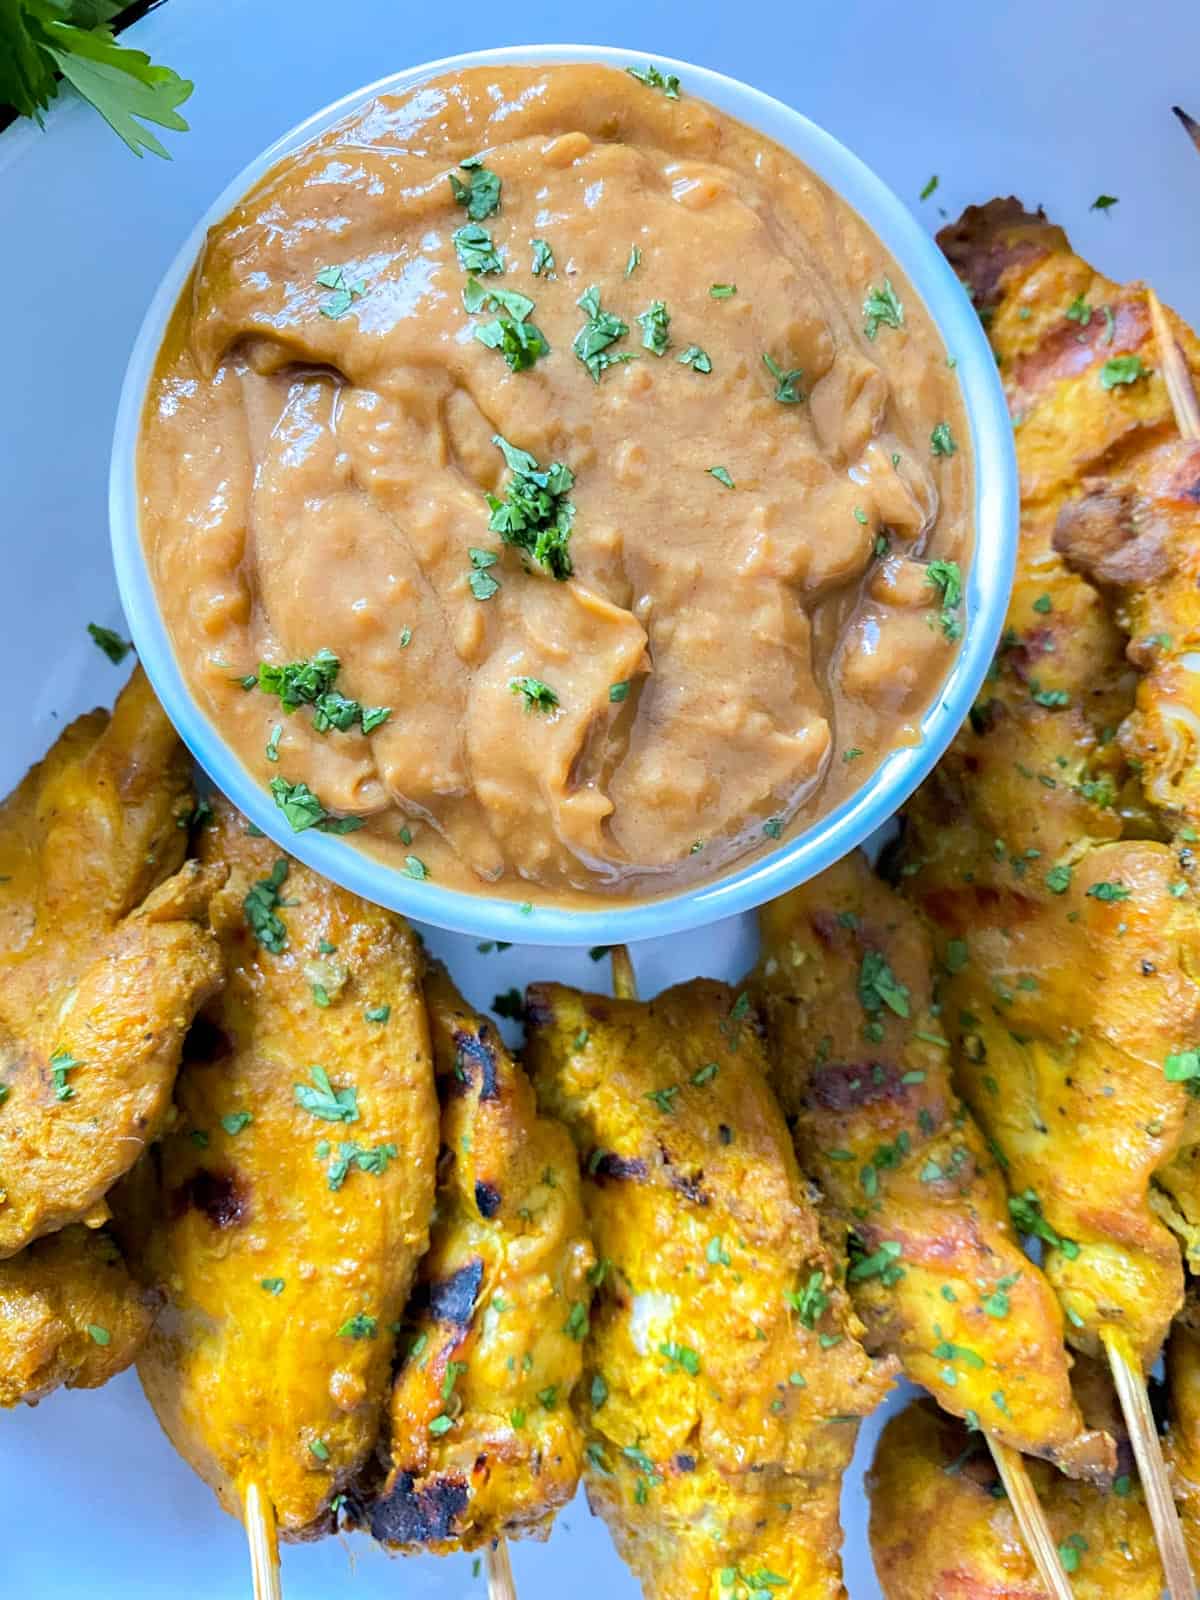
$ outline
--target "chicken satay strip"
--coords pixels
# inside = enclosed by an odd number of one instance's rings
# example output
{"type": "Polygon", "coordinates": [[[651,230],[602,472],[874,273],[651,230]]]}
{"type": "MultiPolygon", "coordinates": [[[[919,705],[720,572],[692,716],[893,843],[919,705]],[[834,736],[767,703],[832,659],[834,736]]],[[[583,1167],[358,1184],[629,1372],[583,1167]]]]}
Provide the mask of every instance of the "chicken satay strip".
{"type": "Polygon", "coordinates": [[[1112,1440],[1085,1428],[1071,1390],[1061,1308],[1041,1272],[1024,1254],[1012,1229],[1002,1175],[976,1124],[952,1088],[949,1045],[932,988],[933,955],[929,935],[911,907],[879,880],[857,851],[817,878],[761,909],[762,953],[752,981],[754,996],[766,1020],[771,1079],[793,1132],[800,1167],[818,1181],[853,1252],[847,1281],[871,1351],[899,1356],[909,1377],[929,1390],[942,1406],[1021,1452],[1047,1457],[1071,1474],[1106,1479],[1113,1468],[1112,1440]]]}
{"type": "Polygon", "coordinates": [[[401,919],[334,886],[279,851],[220,800],[212,824],[201,831],[202,858],[229,867],[229,885],[213,900],[212,918],[226,963],[227,987],[194,1027],[176,1092],[177,1126],[161,1144],[157,1215],[131,1217],[130,1232],[143,1234],[142,1266],[168,1303],[137,1363],[143,1386],[169,1438],[232,1514],[239,1514],[250,1482],[271,1502],[284,1538],[310,1538],[333,1527],[333,1499],[347,1490],[375,1444],[389,1390],[393,1323],[401,1315],[428,1232],[436,1177],[437,1109],[416,939],[401,919]]]}
{"type": "MultiPolygon", "coordinates": [[[[1140,673],[1134,709],[1121,724],[1120,739],[1125,752],[1138,771],[1145,797],[1175,825],[1193,834],[1200,823],[1200,442],[1169,440],[1139,457],[1118,476],[1084,482],[1081,497],[1063,506],[1055,526],[1055,545],[1067,562],[1101,588],[1114,591],[1117,620],[1128,636],[1126,655],[1140,673]]],[[[1181,328],[1198,366],[1200,358],[1195,338],[1181,328]]]]}
{"type": "Polygon", "coordinates": [[[1166,387],[1149,368],[1154,348],[1145,294],[1101,279],[1071,251],[1062,232],[1010,202],[997,202],[942,233],[942,244],[986,315],[1014,415],[1022,488],[1022,531],[1010,625],[990,683],[945,763],[909,806],[904,888],[939,924],[943,956],[958,955],[944,995],[946,1031],[961,1052],[960,1090],[1004,1160],[1020,1223],[1047,1242],[1046,1270],[1065,1302],[1069,1340],[1094,1354],[1105,1331],[1122,1330],[1145,1366],[1152,1363],[1183,1294],[1180,1255],[1159,1215],[1172,1209],[1156,1184],[1188,1139],[1188,1096],[1168,1066],[1196,1035],[1196,936],[1185,862],[1165,845],[1136,835],[1158,829],[1115,735],[1133,706],[1134,677],[1110,603],[1054,549],[1054,524],[1091,472],[1102,470],[1114,481],[1134,479],[1174,425],[1166,387]]]}
{"type": "Polygon", "coordinates": [[[58,1388],[97,1388],[131,1364],[150,1329],[158,1299],[136,1286],[110,1233],[74,1225],[33,1243],[18,1254],[0,1262],[0,1408],[39,1402],[58,1388]]]}
{"type": "Polygon", "coordinates": [[[1194,1281],[1189,1286],[1184,1310],[1173,1326],[1166,1353],[1166,1376],[1169,1423],[1167,1454],[1173,1491],[1193,1569],[1200,1567],[1200,1294],[1194,1281]]]}
{"type": "Polygon", "coordinates": [[[193,806],[189,758],[138,668],[110,716],[100,710],[76,720],[0,809],[0,1258],[11,1256],[37,1238],[79,1220],[98,1225],[107,1215],[103,1197],[164,1125],[186,1026],[220,982],[220,954],[204,923],[208,900],[222,873],[184,860],[187,820],[193,806]]]}
{"type": "Polygon", "coordinates": [[[783,1600],[842,1596],[838,1499],[858,1423],[887,1390],[895,1363],[871,1361],[860,1344],[861,1329],[824,1241],[782,1115],[766,1081],[763,1050],[747,995],[703,979],[669,990],[648,1004],[587,995],[553,984],[527,990],[528,1063],[542,1105],[568,1124],[583,1166],[585,1205],[599,1261],[581,1397],[589,1503],[607,1524],[619,1550],[653,1600],[744,1600],[766,1588],[783,1600]]]}
{"type": "Polygon", "coordinates": [[[442,1115],[438,1189],[431,1240],[401,1334],[401,1361],[392,1393],[389,1437],[382,1452],[387,1478],[359,1505],[353,1496],[351,1520],[390,1548],[408,1551],[474,1549],[501,1537],[547,1537],[554,1516],[578,1489],[584,1437],[570,1404],[582,1372],[594,1257],[585,1224],[574,1146],[562,1126],[538,1114],[532,1088],[492,1024],[466,1005],[443,968],[434,966],[424,981],[442,1115]]]}
{"type": "MultiPolygon", "coordinates": [[[[869,1538],[883,1600],[1048,1600],[981,1436],[921,1399],[892,1417],[881,1434],[867,1482],[870,1505],[869,1538]]],[[[1031,1475],[1077,1600],[1158,1600],[1164,1583],[1147,1507],[1135,1474],[1127,1441],[1122,1439],[1118,1474],[1111,1492],[1063,1477],[1041,1463],[1031,1463],[1031,1475]]],[[[1109,1432],[1121,1426],[1107,1377],[1084,1359],[1076,1385],[1089,1424],[1109,1432]]]]}

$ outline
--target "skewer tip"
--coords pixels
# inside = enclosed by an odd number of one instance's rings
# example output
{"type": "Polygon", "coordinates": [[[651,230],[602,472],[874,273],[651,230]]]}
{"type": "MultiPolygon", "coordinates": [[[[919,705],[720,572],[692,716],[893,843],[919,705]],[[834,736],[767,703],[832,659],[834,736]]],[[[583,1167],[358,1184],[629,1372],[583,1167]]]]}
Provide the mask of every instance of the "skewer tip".
{"type": "Polygon", "coordinates": [[[1186,440],[1200,439],[1200,406],[1189,365],[1172,331],[1166,314],[1153,288],[1147,288],[1146,297],[1156,341],[1160,366],[1180,434],[1186,440]]]}
{"type": "Polygon", "coordinates": [[[258,1483],[252,1482],[246,1485],[243,1495],[243,1516],[249,1548],[254,1600],[282,1600],[280,1576],[276,1519],[273,1506],[258,1483]]]}
{"type": "Polygon", "coordinates": [[[487,1547],[486,1564],[489,1600],[517,1600],[508,1545],[504,1539],[500,1538],[487,1547]]]}
{"type": "Polygon", "coordinates": [[[1051,1600],[1074,1600],[1074,1591],[1059,1558],[1057,1548],[1023,1456],[1010,1446],[988,1435],[988,1443],[1014,1514],[1039,1577],[1051,1600]]]}
{"type": "Polygon", "coordinates": [[[1141,1364],[1123,1330],[1103,1329],[1102,1338],[1131,1442],[1156,1539],[1170,1600],[1195,1600],[1196,1589],[1171,1488],[1141,1364]]]}

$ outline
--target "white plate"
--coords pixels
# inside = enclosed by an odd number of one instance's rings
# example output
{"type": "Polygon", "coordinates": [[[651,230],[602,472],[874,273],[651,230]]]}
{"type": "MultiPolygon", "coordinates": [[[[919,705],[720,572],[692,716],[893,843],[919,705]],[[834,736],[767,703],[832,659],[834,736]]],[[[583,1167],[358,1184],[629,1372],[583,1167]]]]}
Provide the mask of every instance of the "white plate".
{"type": "MultiPolygon", "coordinates": [[[[0,389],[0,537],[2,541],[5,690],[0,711],[0,792],[11,786],[74,713],[113,697],[120,677],[85,637],[88,620],[120,626],[105,526],[107,459],[115,403],[129,348],[154,287],[197,214],[255,152],[308,111],[390,70],[466,49],[574,35],[694,60],[748,81],[796,106],[850,145],[929,221],[1002,192],[1042,202],[1082,251],[1115,277],[1144,277],[1193,322],[1200,320],[1200,162],[1167,110],[1177,100],[1200,116],[1200,8],[1191,0],[1147,0],[1133,16],[1124,0],[1012,0],[1001,6],[964,6],[960,0],[780,0],[613,0],[569,12],[551,0],[526,0],[516,11],[471,0],[426,9],[387,0],[173,0],[133,29],[130,40],[196,80],[188,136],[169,136],[174,162],[137,161],[77,103],[54,108],[45,134],[21,124],[0,135],[0,296],[6,380],[0,389]],[[1121,197],[1107,216],[1087,209],[1101,191],[1121,197]],[[921,206],[916,195],[934,171],[941,187],[921,206]]],[[[36,1409],[0,1414],[0,1529],[4,1590],[38,1600],[240,1598],[249,1594],[241,1532],[167,1445],[130,1374],[95,1394],[60,1394],[36,1409]]],[[[484,1594],[469,1558],[389,1562],[360,1539],[284,1551],[286,1600],[391,1600],[484,1594]]],[[[515,1546],[514,1565],[521,1600],[560,1600],[563,1593],[631,1600],[637,1590],[580,1500],[562,1517],[548,1546],[515,1546]]],[[[430,935],[476,1002],[537,975],[593,984],[601,974],[583,954],[525,949],[482,958],[468,940],[430,935]]],[[[752,930],[744,920],[635,952],[646,992],[700,972],[734,979],[752,960],[752,930]]],[[[865,1542],[865,1508],[856,1471],[844,1494],[847,1582],[854,1600],[878,1595],[865,1542]]],[[[865,1427],[857,1462],[865,1464],[879,1419],[865,1427]]]]}

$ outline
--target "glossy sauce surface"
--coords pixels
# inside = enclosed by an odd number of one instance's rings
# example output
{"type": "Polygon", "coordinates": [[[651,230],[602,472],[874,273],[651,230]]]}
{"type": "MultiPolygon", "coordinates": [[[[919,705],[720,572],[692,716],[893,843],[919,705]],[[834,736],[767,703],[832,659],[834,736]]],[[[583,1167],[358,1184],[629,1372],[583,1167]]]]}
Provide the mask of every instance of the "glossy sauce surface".
{"type": "Polygon", "coordinates": [[[443,886],[563,903],[649,897],[707,877],[807,826],[858,786],[891,748],[910,743],[952,660],[962,618],[945,565],[970,558],[972,477],[967,428],[955,374],[928,315],[872,232],[793,155],[682,91],[677,98],[612,67],[478,68],[373,103],[279,164],[211,235],[163,346],[144,417],[139,461],[143,541],[179,662],[201,705],[259,782],[274,784],[293,824],[362,818],[354,843],[443,886]],[[255,673],[324,652],[341,664],[325,687],[367,709],[342,728],[307,701],[289,710],[255,673]],[[510,525],[514,480],[550,470],[542,501],[549,541],[510,525]]]}

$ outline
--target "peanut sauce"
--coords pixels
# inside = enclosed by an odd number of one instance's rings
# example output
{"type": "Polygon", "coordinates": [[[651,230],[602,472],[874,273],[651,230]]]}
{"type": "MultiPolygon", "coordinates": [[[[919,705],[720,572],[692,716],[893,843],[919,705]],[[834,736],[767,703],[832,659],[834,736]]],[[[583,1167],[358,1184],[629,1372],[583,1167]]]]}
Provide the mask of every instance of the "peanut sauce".
{"type": "Polygon", "coordinates": [[[651,84],[611,67],[476,68],[376,100],[286,158],[214,229],[172,319],[146,403],[139,454],[142,536],[180,668],[200,705],[258,782],[271,785],[292,824],[351,829],[354,845],[438,885],[566,905],[675,892],[806,828],[859,786],[890,750],[913,742],[952,661],[963,619],[955,584],[971,550],[972,469],[967,425],[953,366],[925,309],[872,231],[792,154],[664,80],[651,84]],[[319,659],[306,691],[269,669],[319,659]]]}

